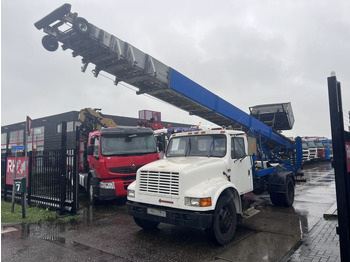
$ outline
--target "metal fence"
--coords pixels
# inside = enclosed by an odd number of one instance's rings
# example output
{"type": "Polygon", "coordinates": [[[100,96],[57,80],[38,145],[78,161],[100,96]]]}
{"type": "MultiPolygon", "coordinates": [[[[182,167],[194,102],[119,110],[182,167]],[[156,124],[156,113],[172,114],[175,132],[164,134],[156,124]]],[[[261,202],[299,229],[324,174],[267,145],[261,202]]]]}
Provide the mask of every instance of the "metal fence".
{"type": "MultiPolygon", "coordinates": [[[[78,183],[77,174],[77,150],[51,150],[49,151],[38,151],[34,153],[30,152],[28,155],[29,162],[28,169],[28,185],[27,196],[28,204],[40,206],[45,208],[50,207],[58,210],[62,213],[67,211],[75,213],[78,208],[78,183]]],[[[13,155],[2,154],[2,179],[1,188],[2,194],[5,198],[11,194],[12,194],[12,186],[6,184],[6,168],[7,158],[13,155]]]]}

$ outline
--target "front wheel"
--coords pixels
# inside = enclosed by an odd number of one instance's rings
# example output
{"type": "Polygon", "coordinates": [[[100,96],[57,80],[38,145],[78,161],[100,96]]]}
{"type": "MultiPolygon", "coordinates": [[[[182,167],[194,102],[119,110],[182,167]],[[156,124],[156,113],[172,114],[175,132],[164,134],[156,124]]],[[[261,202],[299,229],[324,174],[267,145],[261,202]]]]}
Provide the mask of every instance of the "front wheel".
{"type": "Polygon", "coordinates": [[[236,230],[237,220],[237,213],[235,205],[231,196],[226,195],[219,198],[214,214],[213,221],[211,227],[207,229],[207,234],[208,232],[210,238],[214,241],[221,245],[225,245],[233,239],[236,230]]]}
{"type": "Polygon", "coordinates": [[[58,42],[55,37],[54,37],[50,35],[45,35],[42,39],[42,44],[45,49],[51,52],[53,52],[57,50],[59,45],[58,42]]]}
{"type": "Polygon", "coordinates": [[[159,224],[159,222],[156,222],[143,219],[135,217],[134,216],[134,220],[137,225],[142,228],[146,230],[152,230],[156,228],[159,224]]]}

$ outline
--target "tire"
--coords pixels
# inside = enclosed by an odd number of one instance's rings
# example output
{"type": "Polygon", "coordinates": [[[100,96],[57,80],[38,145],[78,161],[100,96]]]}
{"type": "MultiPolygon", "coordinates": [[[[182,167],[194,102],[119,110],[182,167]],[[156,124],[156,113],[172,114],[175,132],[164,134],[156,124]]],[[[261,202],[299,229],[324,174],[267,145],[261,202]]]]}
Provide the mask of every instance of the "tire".
{"type": "Polygon", "coordinates": [[[145,230],[154,230],[159,224],[159,222],[156,222],[143,219],[135,217],[133,217],[135,222],[137,225],[145,230]]]}
{"type": "Polygon", "coordinates": [[[286,180],[286,191],[283,193],[275,193],[271,192],[270,195],[271,202],[276,206],[281,206],[288,207],[292,206],[294,202],[295,190],[293,179],[289,176],[288,176],[286,180]]]}
{"type": "Polygon", "coordinates": [[[89,201],[90,205],[94,206],[96,203],[96,198],[94,192],[94,188],[92,183],[92,179],[90,179],[89,182],[88,193],[89,197],[89,201]]]}
{"type": "Polygon", "coordinates": [[[78,33],[82,35],[89,35],[91,30],[91,26],[90,25],[85,18],[77,17],[73,22],[73,29],[78,33]]]}
{"type": "Polygon", "coordinates": [[[54,37],[50,35],[45,35],[42,39],[42,44],[44,48],[48,51],[53,52],[57,50],[59,45],[58,42],[55,37],[54,37]]]}
{"type": "Polygon", "coordinates": [[[212,240],[220,245],[224,245],[231,241],[234,237],[236,229],[237,221],[237,214],[235,205],[233,201],[232,197],[228,196],[229,195],[225,195],[220,197],[217,203],[214,213],[213,221],[211,227],[206,230],[212,240]]]}

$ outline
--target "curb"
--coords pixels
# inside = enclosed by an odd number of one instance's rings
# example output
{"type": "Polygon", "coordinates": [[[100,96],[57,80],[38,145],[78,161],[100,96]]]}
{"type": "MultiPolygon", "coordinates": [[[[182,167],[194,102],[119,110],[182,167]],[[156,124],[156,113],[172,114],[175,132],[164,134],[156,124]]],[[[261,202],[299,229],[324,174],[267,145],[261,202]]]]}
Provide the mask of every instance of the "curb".
{"type": "Polygon", "coordinates": [[[337,219],[338,215],[337,217],[337,203],[335,203],[327,212],[323,214],[323,218],[327,220],[333,219],[337,219]]]}

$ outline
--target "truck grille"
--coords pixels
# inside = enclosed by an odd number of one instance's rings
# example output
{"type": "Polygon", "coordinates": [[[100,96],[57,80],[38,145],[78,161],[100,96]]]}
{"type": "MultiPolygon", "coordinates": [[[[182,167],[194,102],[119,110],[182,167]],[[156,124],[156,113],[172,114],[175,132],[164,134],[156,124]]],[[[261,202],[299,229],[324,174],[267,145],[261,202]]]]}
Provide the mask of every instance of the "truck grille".
{"type": "Polygon", "coordinates": [[[136,166],[133,168],[130,166],[115,167],[109,168],[109,171],[113,173],[124,173],[122,174],[136,173],[139,168],[143,166],[141,165],[137,166],[136,166]]]}
{"type": "Polygon", "coordinates": [[[167,172],[145,171],[141,171],[139,180],[140,182],[140,191],[143,192],[156,193],[170,195],[178,196],[179,194],[179,173],[167,172]]]}

